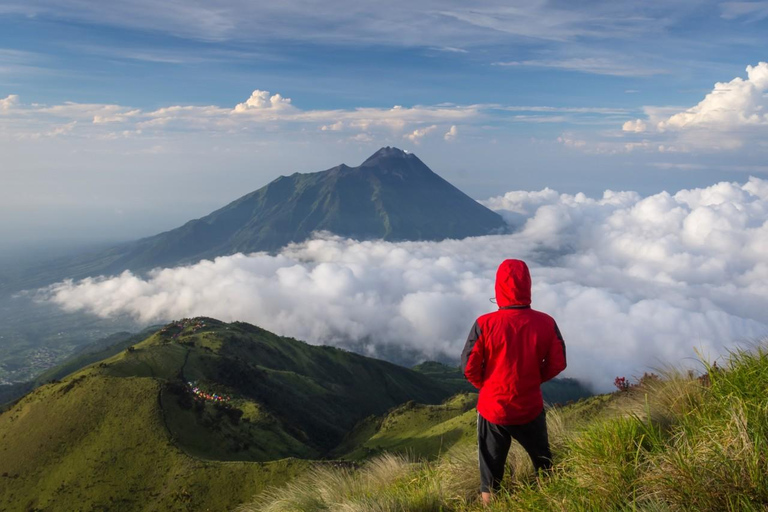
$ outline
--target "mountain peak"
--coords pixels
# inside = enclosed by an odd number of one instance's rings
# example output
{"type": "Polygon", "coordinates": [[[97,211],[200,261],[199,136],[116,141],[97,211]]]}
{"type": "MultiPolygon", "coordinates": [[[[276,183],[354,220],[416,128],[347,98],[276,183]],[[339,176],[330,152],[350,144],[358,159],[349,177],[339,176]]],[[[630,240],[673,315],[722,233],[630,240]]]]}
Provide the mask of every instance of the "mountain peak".
{"type": "MultiPolygon", "coordinates": [[[[286,176],[242,197],[202,218],[190,221],[176,229],[134,242],[117,246],[67,265],[65,277],[86,277],[91,272],[118,273],[128,269],[144,271],[155,267],[168,267],[240,252],[278,251],[290,243],[306,241],[319,231],[328,231],[340,236],[361,240],[379,239],[392,240],[430,240],[459,239],[505,229],[506,225],[501,217],[465,194],[435,173],[415,155],[394,147],[382,147],[358,167],[338,166],[319,172],[286,176]]],[[[51,270],[45,269],[42,275],[50,275],[51,270]]]]}
{"type": "Polygon", "coordinates": [[[370,166],[383,160],[400,159],[407,159],[418,158],[413,154],[395,147],[386,146],[378,150],[362,163],[361,166],[370,166]]]}

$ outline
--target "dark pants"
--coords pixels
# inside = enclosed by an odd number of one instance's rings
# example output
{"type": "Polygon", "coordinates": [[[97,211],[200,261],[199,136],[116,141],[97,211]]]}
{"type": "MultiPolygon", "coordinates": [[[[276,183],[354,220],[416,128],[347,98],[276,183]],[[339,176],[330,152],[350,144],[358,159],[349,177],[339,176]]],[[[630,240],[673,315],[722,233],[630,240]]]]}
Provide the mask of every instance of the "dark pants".
{"type": "Polygon", "coordinates": [[[545,410],[540,415],[529,423],[520,425],[498,425],[488,421],[478,414],[477,431],[478,435],[479,463],[481,479],[481,492],[489,492],[498,490],[504,473],[506,459],[513,439],[520,443],[531,458],[535,471],[551,469],[552,464],[545,415],[545,410]]]}

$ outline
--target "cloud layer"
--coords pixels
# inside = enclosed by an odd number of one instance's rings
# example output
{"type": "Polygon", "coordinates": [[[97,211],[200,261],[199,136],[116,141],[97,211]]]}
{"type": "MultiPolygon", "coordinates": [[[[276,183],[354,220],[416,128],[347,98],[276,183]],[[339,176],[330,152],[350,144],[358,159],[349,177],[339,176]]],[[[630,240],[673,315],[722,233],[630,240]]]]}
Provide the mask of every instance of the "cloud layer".
{"type": "Polygon", "coordinates": [[[325,133],[346,141],[363,141],[394,136],[417,144],[431,137],[439,141],[437,129],[445,130],[447,140],[454,140],[458,125],[481,127],[489,122],[507,120],[521,123],[542,122],[575,123],[610,123],[617,117],[627,119],[631,110],[598,107],[580,108],[486,104],[461,105],[449,103],[433,105],[394,106],[390,108],[362,107],[343,109],[302,109],[282,94],[256,89],[246,101],[230,106],[208,105],[171,105],[151,110],[115,104],[83,103],[69,102],[53,105],[23,103],[15,93],[0,99],[0,142],[39,139],[67,134],[71,137],[92,141],[132,138],[151,140],[162,136],[200,134],[231,135],[240,134],[291,133],[302,132],[304,138],[310,133],[319,138],[325,133]],[[527,112],[534,115],[518,115],[527,112]]]}
{"type": "Polygon", "coordinates": [[[498,262],[507,257],[523,258],[532,265],[534,306],[555,316],[570,348],[567,375],[593,382],[600,389],[607,389],[615,375],[635,375],[663,363],[685,363],[697,347],[713,358],[738,342],[768,334],[765,312],[768,305],[768,181],[753,178],[744,184],[722,182],[704,189],[682,190],[672,196],[666,192],[643,198],[633,192],[606,192],[601,199],[562,194],[550,189],[532,192],[517,191],[485,201],[488,206],[501,212],[515,229],[513,234],[434,242],[362,242],[320,234],[316,239],[286,248],[280,255],[238,254],[175,269],[157,269],[144,278],[131,274],[58,283],[45,292],[47,299],[70,311],[86,310],[102,316],[129,314],[145,322],[197,315],[252,322],[273,331],[317,343],[363,346],[372,356],[398,347],[428,357],[457,358],[474,317],[492,309],[493,278],[498,262]]]}

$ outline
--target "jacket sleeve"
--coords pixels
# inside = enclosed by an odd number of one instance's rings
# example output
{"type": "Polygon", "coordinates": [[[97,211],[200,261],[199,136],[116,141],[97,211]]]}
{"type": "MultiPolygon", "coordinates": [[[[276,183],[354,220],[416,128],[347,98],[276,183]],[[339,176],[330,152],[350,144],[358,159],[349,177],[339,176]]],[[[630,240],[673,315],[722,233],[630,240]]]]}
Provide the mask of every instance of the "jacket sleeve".
{"type": "Polygon", "coordinates": [[[484,353],[482,336],[482,332],[476,321],[470,331],[461,356],[461,369],[466,379],[475,387],[479,389],[483,386],[484,366],[484,353]]]}
{"type": "Polygon", "coordinates": [[[561,333],[556,323],[553,320],[554,328],[553,339],[549,346],[548,352],[542,362],[541,369],[541,382],[549,381],[563,371],[567,367],[566,356],[566,350],[564,341],[561,333]]]}

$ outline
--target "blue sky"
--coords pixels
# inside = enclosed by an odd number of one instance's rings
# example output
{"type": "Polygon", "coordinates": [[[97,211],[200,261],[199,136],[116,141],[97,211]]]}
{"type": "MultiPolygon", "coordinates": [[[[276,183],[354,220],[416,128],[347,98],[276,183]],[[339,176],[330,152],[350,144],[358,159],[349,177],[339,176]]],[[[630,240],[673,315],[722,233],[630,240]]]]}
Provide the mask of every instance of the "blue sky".
{"type": "Polygon", "coordinates": [[[0,192],[0,234],[10,243],[68,236],[87,238],[128,238],[153,233],[206,213],[284,174],[321,170],[343,162],[354,166],[383,144],[412,150],[435,170],[474,197],[483,199],[513,190],[551,189],[599,195],[606,189],[632,189],[644,194],[766,175],[768,123],[768,15],[768,2],[624,1],[588,2],[331,1],[319,2],[288,0],[273,4],[242,1],[99,2],[84,0],[0,0],[0,175],[5,185],[0,192]]]}

